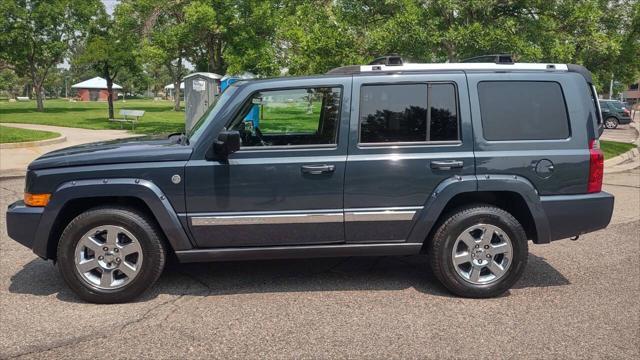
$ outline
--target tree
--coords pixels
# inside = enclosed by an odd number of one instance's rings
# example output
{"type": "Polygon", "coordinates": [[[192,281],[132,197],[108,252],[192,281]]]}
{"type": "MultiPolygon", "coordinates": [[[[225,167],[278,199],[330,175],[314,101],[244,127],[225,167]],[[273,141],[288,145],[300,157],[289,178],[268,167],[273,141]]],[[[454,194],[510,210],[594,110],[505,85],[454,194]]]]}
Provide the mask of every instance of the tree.
{"type": "Polygon", "coordinates": [[[135,11],[135,18],[142,19],[140,26],[143,37],[142,45],[144,56],[148,61],[156,66],[160,65],[165,66],[171,77],[174,88],[174,111],[180,111],[180,82],[186,74],[184,63],[189,51],[194,45],[192,38],[185,23],[185,7],[190,2],[179,0],[131,0],[130,2],[120,4],[119,7],[129,3],[135,11]]]}
{"type": "Polygon", "coordinates": [[[132,11],[131,4],[121,4],[116,7],[113,17],[107,15],[103,8],[99,15],[93,19],[91,24],[83,51],[77,58],[78,64],[88,64],[106,80],[108,96],[108,118],[114,118],[113,93],[113,84],[122,72],[135,73],[141,71],[139,61],[139,43],[136,37],[131,35],[136,31],[137,24],[131,16],[132,11]]]}
{"type": "Polygon", "coordinates": [[[51,70],[61,63],[67,54],[70,47],[84,33],[86,25],[102,6],[99,0],[15,0],[0,2],[0,41],[3,49],[0,56],[10,64],[19,76],[25,76],[30,79],[36,96],[38,111],[44,111],[43,96],[43,88],[45,81],[51,70]]]}

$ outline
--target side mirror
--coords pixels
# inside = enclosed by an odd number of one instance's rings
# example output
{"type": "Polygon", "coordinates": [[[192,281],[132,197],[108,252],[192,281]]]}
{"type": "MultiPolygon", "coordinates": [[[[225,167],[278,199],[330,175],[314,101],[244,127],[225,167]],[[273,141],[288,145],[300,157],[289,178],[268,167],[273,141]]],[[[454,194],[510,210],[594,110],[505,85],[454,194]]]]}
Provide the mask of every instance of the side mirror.
{"type": "Polygon", "coordinates": [[[222,159],[226,160],[231,153],[237,152],[240,148],[241,142],[240,137],[240,133],[237,131],[230,131],[224,130],[218,135],[218,139],[214,142],[213,147],[213,151],[218,159],[222,159]]]}

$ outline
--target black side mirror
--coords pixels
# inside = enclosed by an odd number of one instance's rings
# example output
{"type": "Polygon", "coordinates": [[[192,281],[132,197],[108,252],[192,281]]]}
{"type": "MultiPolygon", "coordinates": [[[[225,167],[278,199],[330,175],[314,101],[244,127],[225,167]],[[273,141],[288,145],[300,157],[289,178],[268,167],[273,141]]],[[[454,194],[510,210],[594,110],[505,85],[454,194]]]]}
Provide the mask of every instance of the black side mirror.
{"type": "Polygon", "coordinates": [[[240,148],[241,142],[240,137],[240,133],[237,131],[230,131],[224,130],[218,135],[218,139],[214,142],[213,147],[213,152],[216,158],[226,160],[231,153],[237,152],[240,148]]]}

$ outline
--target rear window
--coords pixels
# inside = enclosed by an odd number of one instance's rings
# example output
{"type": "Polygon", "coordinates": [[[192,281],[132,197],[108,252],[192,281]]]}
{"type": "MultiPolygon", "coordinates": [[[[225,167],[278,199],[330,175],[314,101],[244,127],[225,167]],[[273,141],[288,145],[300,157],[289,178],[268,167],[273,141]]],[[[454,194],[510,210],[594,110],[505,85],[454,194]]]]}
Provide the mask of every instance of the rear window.
{"type": "Polygon", "coordinates": [[[361,89],[360,118],[360,143],[422,143],[434,141],[455,141],[459,139],[456,89],[454,85],[449,83],[419,83],[409,84],[364,85],[361,89]]]}
{"type": "Polygon", "coordinates": [[[488,140],[498,141],[513,140],[546,140],[565,139],[569,137],[570,133],[568,117],[564,97],[560,85],[555,82],[527,81],[485,81],[478,84],[478,90],[484,138],[488,140]]]}

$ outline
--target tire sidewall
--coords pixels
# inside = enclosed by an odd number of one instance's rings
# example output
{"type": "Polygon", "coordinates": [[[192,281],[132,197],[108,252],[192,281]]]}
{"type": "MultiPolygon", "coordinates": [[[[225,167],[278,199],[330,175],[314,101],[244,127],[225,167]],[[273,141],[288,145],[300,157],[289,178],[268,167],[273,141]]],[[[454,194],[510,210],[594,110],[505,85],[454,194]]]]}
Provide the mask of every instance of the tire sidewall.
{"type": "Polygon", "coordinates": [[[147,221],[134,212],[128,210],[103,208],[89,211],[80,215],[69,224],[63,232],[59,243],[57,255],[57,264],[65,281],[72,290],[85,300],[100,303],[110,303],[127,301],[137,296],[156,280],[158,274],[153,270],[164,267],[164,256],[162,247],[156,233],[147,221]],[[122,227],[133,234],[140,243],[143,257],[142,266],[137,275],[129,284],[117,289],[100,289],[84,280],[75,267],[75,249],[82,236],[93,228],[106,225],[112,225],[122,227]]]}
{"type": "Polygon", "coordinates": [[[442,265],[442,270],[449,284],[454,287],[454,292],[473,297],[480,297],[493,296],[507,291],[520,277],[526,265],[528,254],[528,246],[525,233],[520,224],[511,216],[507,212],[502,213],[485,209],[488,208],[475,208],[467,216],[456,219],[449,224],[442,236],[444,236],[442,247],[437,255],[442,265]],[[453,247],[459,235],[465,230],[480,223],[494,225],[504,231],[511,241],[513,256],[507,274],[493,283],[479,285],[468,282],[457,273],[452,260],[453,247]]]}

